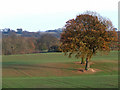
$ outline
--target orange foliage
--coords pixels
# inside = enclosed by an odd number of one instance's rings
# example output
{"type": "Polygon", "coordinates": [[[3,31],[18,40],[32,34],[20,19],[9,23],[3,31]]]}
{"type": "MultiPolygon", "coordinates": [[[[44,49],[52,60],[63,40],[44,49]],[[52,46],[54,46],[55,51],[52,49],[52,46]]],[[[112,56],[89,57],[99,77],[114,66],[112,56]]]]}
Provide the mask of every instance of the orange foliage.
{"type": "Polygon", "coordinates": [[[109,19],[105,19],[96,15],[92,15],[88,13],[89,14],[83,14],[79,15],[74,19],[72,19],[66,22],[65,28],[62,34],[61,35],[61,40],[60,38],[61,44],[61,50],[66,53],[68,52],[71,56],[71,53],[73,53],[77,55],[79,57],[84,54],[86,57],[90,57],[98,51],[110,51],[110,46],[112,41],[113,43],[116,39],[117,41],[117,35],[113,27],[112,23],[109,19]]]}

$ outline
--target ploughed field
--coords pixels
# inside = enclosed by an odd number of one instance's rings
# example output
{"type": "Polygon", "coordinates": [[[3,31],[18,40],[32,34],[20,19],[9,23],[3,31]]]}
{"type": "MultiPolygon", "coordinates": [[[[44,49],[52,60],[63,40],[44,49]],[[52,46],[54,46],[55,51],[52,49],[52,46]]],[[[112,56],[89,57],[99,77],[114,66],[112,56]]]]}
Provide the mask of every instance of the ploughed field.
{"type": "Polygon", "coordinates": [[[97,55],[92,57],[91,62],[91,68],[90,70],[86,72],[87,71],[82,72],[85,66],[79,63],[80,59],[77,59],[73,57],[71,58],[69,58],[62,53],[47,53],[31,54],[17,55],[13,55],[3,56],[2,65],[2,87],[5,88],[117,88],[118,86],[118,52],[116,51],[112,51],[108,54],[110,55],[106,55],[100,56],[102,55],[98,54],[97,55]]]}

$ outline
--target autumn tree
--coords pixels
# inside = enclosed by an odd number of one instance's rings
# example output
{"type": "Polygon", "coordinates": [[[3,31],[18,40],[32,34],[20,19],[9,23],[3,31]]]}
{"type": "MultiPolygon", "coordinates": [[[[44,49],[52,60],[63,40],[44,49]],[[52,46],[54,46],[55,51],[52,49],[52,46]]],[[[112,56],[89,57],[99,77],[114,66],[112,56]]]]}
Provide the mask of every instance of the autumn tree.
{"type": "Polygon", "coordinates": [[[6,55],[14,54],[15,52],[16,44],[15,46],[16,42],[16,37],[15,33],[11,33],[11,35],[9,36],[3,36],[2,41],[2,53],[6,55]]]}
{"type": "Polygon", "coordinates": [[[37,39],[37,43],[38,49],[42,51],[43,50],[48,50],[52,47],[50,46],[57,45],[59,44],[59,40],[55,37],[50,34],[43,34],[45,35],[41,35],[41,37],[37,39]]]}
{"type": "Polygon", "coordinates": [[[36,41],[35,43],[36,40],[33,38],[24,37],[13,35],[9,36],[3,36],[2,41],[2,54],[7,55],[16,54],[20,54],[33,53],[35,50],[35,45],[36,41]]]}
{"type": "Polygon", "coordinates": [[[66,24],[62,34],[61,35],[61,40],[60,38],[61,44],[61,49],[64,53],[70,57],[71,57],[72,54],[75,54],[76,59],[77,58],[81,57],[84,62],[84,57],[86,60],[85,70],[89,70],[90,66],[89,62],[90,62],[91,57],[99,51],[108,52],[110,51],[110,45],[111,41],[117,40],[116,39],[116,33],[114,29],[113,28],[112,22],[108,19],[104,18],[101,16],[93,12],[89,12],[78,15],[75,19],[72,19],[66,22],[66,24]]]}

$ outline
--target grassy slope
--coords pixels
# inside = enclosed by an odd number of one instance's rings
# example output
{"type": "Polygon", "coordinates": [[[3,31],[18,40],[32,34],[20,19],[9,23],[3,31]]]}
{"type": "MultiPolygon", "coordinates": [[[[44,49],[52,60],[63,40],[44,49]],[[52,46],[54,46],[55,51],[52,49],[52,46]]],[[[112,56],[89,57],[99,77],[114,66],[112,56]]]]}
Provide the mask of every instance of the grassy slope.
{"type": "Polygon", "coordinates": [[[3,87],[9,88],[13,87],[12,88],[14,87],[15,88],[23,88],[27,87],[32,88],[46,88],[44,87],[49,88],[116,88],[117,86],[117,79],[118,79],[117,75],[93,75],[89,76],[81,76],[65,77],[39,77],[27,78],[29,77],[25,78],[21,77],[15,78],[4,78],[3,85],[3,87]]]}
{"type": "MultiPolygon", "coordinates": [[[[48,63],[60,63],[67,64],[67,68],[66,70],[63,66],[62,68],[64,68],[64,70],[59,67],[63,72],[68,73],[68,75],[66,76],[56,76],[50,71],[51,69],[47,72],[49,72],[49,75],[47,77],[39,76],[34,76],[34,72],[32,75],[32,76],[27,75],[27,74],[22,76],[22,75],[18,77],[19,76],[13,76],[13,77],[8,75],[6,76],[3,75],[3,88],[22,88],[26,87],[35,88],[46,87],[51,88],[58,88],[62,87],[67,88],[67,87],[72,88],[78,87],[83,88],[85,87],[86,88],[90,87],[95,88],[102,88],[106,87],[107,88],[112,87],[116,87],[118,86],[117,82],[118,83],[117,67],[118,67],[117,61],[118,59],[118,55],[116,51],[114,51],[107,55],[102,56],[98,55],[94,56],[92,59],[94,63],[91,67],[94,68],[100,69],[101,71],[97,73],[91,74],[84,74],[80,75],[78,74],[74,74],[68,69],[72,69],[73,70],[80,67],[80,65],[76,65],[72,62],[79,61],[79,59],[72,58],[68,59],[67,57],[60,53],[49,53],[35,54],[23,55],[19,55],[3,56],[3,70],[4,72],[4,68],[8,67],[11,71],[11,67],[14,66],[13,70],[16,66],[16,65],[18,66],[25,65],[23,66],[32,65],[42,64],[41,65],[48,63]]],[[[48,73],[43,72],[45,73],[43,74],[48,74],[48,73]]],[[[10,73],[8,72],[7,72],[8,74],[10,73]]],[[[61,65],[63,64],[59,64],[61,65]]]]}

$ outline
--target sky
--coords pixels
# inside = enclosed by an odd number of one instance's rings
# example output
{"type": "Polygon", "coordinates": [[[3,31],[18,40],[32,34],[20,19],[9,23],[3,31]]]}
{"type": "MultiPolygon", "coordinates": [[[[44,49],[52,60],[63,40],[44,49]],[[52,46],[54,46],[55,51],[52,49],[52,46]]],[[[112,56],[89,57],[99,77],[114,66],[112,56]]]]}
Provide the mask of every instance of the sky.
{"type": "Polygon", "coordinates": [[[118,28],[118,1],[120,0],[0,0],[0,29],[9,28],[15,30],[18,28],[23,28],[21,29],[33,32],[41,31],[52,30],[59,28],[61,28],[67,23],[65,22],[76,17],[77,15],[81,14],[86,11],[94,11],[98,13],[102,16],[109,18],[113,23],[114,27],[118,28]]]}

